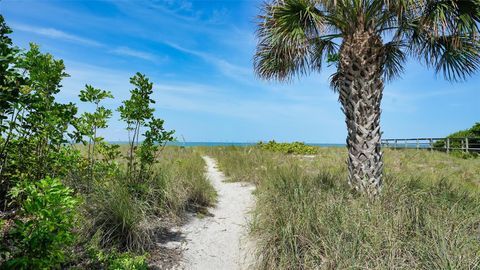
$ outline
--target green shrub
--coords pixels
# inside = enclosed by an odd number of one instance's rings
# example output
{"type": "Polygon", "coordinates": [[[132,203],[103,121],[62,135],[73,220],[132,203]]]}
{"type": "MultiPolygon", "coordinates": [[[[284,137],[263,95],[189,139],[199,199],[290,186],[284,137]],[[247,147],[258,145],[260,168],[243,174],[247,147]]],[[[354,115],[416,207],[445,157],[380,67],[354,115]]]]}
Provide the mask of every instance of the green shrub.
{"type": "Polygon", "coordinates": [[[147,270],[148,267],[145,256],[136,256],[129,253],[123,253],[116,258],[111,261],[108,267],[108,270],[147,270]]]}
{"type": "Polygon", "coordinates": [[[121,253],[114,249],[102,249],[99,245],[100,238],[98,234],[90,239],[86,245],[87,249],[88,257],[84,258],[82,262],[83,263],[82,267],[78,267],[81,269],[97,269],[120,270],[145,270],[148,268],[146,255],[136,255],[129,252],[121,253]]]}
{"type": "Polygon", "coordinates": [[[453,156],[463,159],[477,158],[479,155],[479,153],[475,152],[471,152],[467,153],[462,151],[452,151],[451,154],[453,156]]]}
{"type": "MultiPolygon", "coordinates": [[[[458,138],[469,138],[469,148],[480,148],[480,122],[475,124],[471,128],[455,132],[447,136],[447,138],[450,138],[450,148],[460,148],[464,147],[462,144],[462,140],[458,140],[458,138]]],[[[458,157],[464,158],[468,158],[477,157],[479,154],[475,153],[462,154],[460,150],[456,150],[451,153],[457,153],[458,157]]],[[[438,140],[432,145],[436,148],[443,148],[447,145],[445,140],[438,140]]]]}
{"type": "Polygon", "coordinates": [[[68,246],[74,242],[74,235],[71,231],[75,223],[75,208],[79,201],[72,194],[72,190],[64,186],[58,179],[48,177],[35,183],[29,182],[23,182],[19,184],[11,190],[11,196],[17,200],[21,207],[18,213],[18,217],[9,232],[9,237],[11,249],[5,264],[6,268],[15,269],[35,269],[58,268],[65,259],[65,254],[68,246]]]}
{"type": "MultiPolygon", "coordinates": [[[[62,91],[62,79],[68,77],[63,61],[55,59],[52,55],[41,53],[39,46],[32,44],[27,52],[15,47],[9,36],[12,32],[0,14],[0,64],[2,68],[0,80],[0,208],[4,212],[0,221],[0,268],[31,269],[44,269],[81,266],[86,255],[84,246],[94,235],[99,237],[99,254],[109,254],[110,250],[143,252],[152,245],[153,229],[161,223],[165,226],[184,214],[187,209],[198,210],[214,204],[216,192],[204,175],[204,164],[200,156],[190,150],[174,148],[165,153],[165,144],[173,139],[174,131],[165,130],[163,120],[154,117],[153,83],[143,74],[137,73],[129,79],[133,87],[129,100],[124,100],[117,110],[125,123],[129,141],[128,145],[122,146],[107,144],[99,134],[101,129],[106,129],[113,110],[102,105],[105,98],[113,98],[110,92],[87,85],[80,93],[79,97],[82,102],[88,102],[95,110],[78,115],[78,107],[72,103],[65,104],[58,102],[55,97],[62,91]],[[72,195],[73,190],[86,201],[78,211],[83,222],[74,225],[73,209],[78,202],[72,195]],[[66,261],[66,254],[71,244],[75,244],[75,256],[66,261]],[[74,190],[66,188],[52,176],[62,179],[63,183],[74,190]],[[74,234],[77,240],[73,243],[74,234]]],[[[136,257],[129,255],[109,256],[101,269],[145,269],[145,257],[136,257]]]]}
{"type": "Polygon", "coordinates": [[[316,154],[318,149],[312,146],[309,146],[302,142],[284,143],[278,143],[273,140],[266,143],[260,142],[256,145],[264,150],[267,150],[276,152],[280,152],[286,154],[292,154],[307,155],[316,154]]]}
{"type": "Polygon", "coordinates": [[[161,223],[159,217],[164,220],[172,221],[181,219],[187,210],[201,211],[206,207],[213,205],[216,195],[215,190],[204,175],[204,163],[200,155],[191,150],[168,147],[162,153],[162,157],[158,158],[158,163],[153,165],[149,177],[143,176],[140,182],[133,178],[123,168],[114,175],[103,179],[103,182],[96,183],[91,194],[87,195],[85,207],[86,219],[89,224],[85,229],[86,240],[96,235],[100,238],[99,246],[103,248],[113,248],[123,251],[143,252],[152,247],[154,230],[161,226],[166,226],[165,223],[161,223]]]}

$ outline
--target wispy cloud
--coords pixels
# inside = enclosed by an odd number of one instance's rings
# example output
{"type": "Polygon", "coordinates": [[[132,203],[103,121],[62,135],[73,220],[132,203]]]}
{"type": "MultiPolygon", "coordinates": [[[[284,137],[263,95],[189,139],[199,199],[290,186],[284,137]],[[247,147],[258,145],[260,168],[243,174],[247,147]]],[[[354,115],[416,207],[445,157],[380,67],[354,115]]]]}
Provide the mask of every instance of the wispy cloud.
{"type": "Polygon", "coordinates": [[[82,37],[64,32],[60,30],[52,28],[44,28],[21,24],[12,24],[13,29],[20,31],[31,33],[51,38],[59,39],[71,42],[78,43],[91,46],[102,47],[105,45],[95,40],[82,37]]]}
{"type": "Polygon", "coordinates": [[[90,84],[97,88],[111,91],[115,97],[114,101],[109,99],[106,101],[113,104],[119,104],[119,101],[128,97],[130,88],[129,79],[134,73],[119,69],[114,69],[106,67],[74,61],[68,59],[64,59],[66,67],[66,71],[70,76],[62,81],[63,89],[62,94],[60,96],[69,101],[76,101],[80,90],[84,88],[85,84],[90,84]]]}
{"type": "MultiPolygon", "coordinates": [[[[331,115],[314,103],[304,103],[303,101],[291,100],[287,102],[281,99],[273,99],[267,95],[255,96],[238,99],[232,98],[230,92],[225,90],[223,86],[206,84],[192,81],[167,81],[153,77],[154,85],[154,93],[152,97],[157,101],[156,105],[160,111],[166,109],[183,112],[204,113],[215,115],[227,115],[232,117],[257,121],[268,119],[274,119],[279,116],[286,118],[296,118],[303,115],[306,120],[308,115],[318,115],[314,117],[319,121],[332,124],[331,115]]],[[[71,76],[63,81],[64,89],[61,100],[77,101],[78,91],[84,87],[85,83],[91,84],[99,88],[112,91],[115,99],[107,101],[107,106],[114,108],[120,105],[120,101],[128,98],[128,93],[131,86],[128,81],[131,74],[125,71],[67,60],[67,71],[71,76]]]]}
{"type": "MultiPolygon", "coordinates": [[[[43,36],[54,39],[77,43],[84,45],[103,48],[108,46],[98,41],[76,35],[72,34],[53,28],[45,28],[22,24],[17,24],[15,23],[11,26],[16,30],[30,33],[43,36]]],[[[165,57],[161,58],[151,53],[134,49],[124,46],[120,46],[107,52],[117,55],[137,58],[149,61],[156,62],[160,61],[165,60],[165,57]]]]}
{"type": "Polygon", "coordinates": [[[154,10],[163,12],[175,17],[177,19],[182,20],[186,22],[196,22],[197,24],[208,25],[216,25],[224,23],[226,18],[229,14],[228,10],[225,8],[219,8],[207,9],[199,8],[199,6],[192,1],[180,0],[165,0],[163,1],[143,4],[149,8],[154,10]]]}
{"type": "Polygon", "coordinates": [[[467,92],[466,89],[435,89],[435,91],[424,90],[408,89],[409,90],[403,89],[389,88],[384,91],[384,97],[382,101],[382,106],[386,112],[400,112],[413,113],[417,112],[420,108],[425,107],[425,102],[432,102],[437,99],[450,96],[454,97],[467,92]]]}
{"type": "Polygon", "coordinates": [[[218,24],[225,23],[225,16],[226,18],[229,14],[227,9],[225,8],[221,8],[223,9],[215,9],[213,10],[211,15],[207,21],[209,23],[214,24],[218,24]]]}
{"type": "Polygon", "coordinates": [[[190,97],[193,96],[199,96],[204,97],[219,92],[219,89],[211,86],[199,83],[191,82],[174,83],[164,82],[155,82],[155,89],[159,92],[174,94],[176,95],[183,94],[190,97]]]}
{"type": "MultiPolygon", "coordinates": [[[[320,108],[311,104],[305,104],[301,102],[284,102],[280,100],[271,99],[264,97],[233,99],[224,91],[219,89],[215,91],[207,92],[203,95],[196,95],[193,99],[191,94],[187,94],[179,92],[157,91],[154,98],[157,100],[158,111],[164,111],[165,109],[184,112],[190,112],[198,114],[205,113],[212,115],[225,117],[225,116],[248,121],[252,123],[265,125],[267,123],[275,123],[276,119],[280,118],[284,121],[292,122],[298,124],[302,122],[314,123],[323,126],[343,126],[341,112],[330,113],[328,109],[320,108]],[[311,119],[313,114],[315,118],[311,119]]],[[[181,92],[191,92],[187,89],[181,92]]]]}
{"type": "Polygon", "coordinates": [[[465,89],[453,89],[445,90],[427,91],[429,92],[419,90],[413,91],[412,90],[406,91],[402,89],[401,90],[393,89],[387,89],[384,93],[385,97],[393,98],[395,99],[409,101],[420,101],[425,99],[429,99],[437,97],[452,95],[457,95],[466,91],[465,89]]]}
{"type": "Polygon", "coordinates": [[[150,61],[155,62],[160,60],[156,55],[146,52],[137,50],[122,46],[110,51],[111,53],[123,56],[127,56],[141,59],[150,61]]]}
{"type": "Polygon", "coordinates": [[[226,60],[204,52],[190,49],[181,46],[170,42],[163,42],[167,45],[175,49],[188,54],[198,57],[202,59],[206,62],[215,66],[221,73],[230,78],[246,84],[251,84],[253,77],[252,69],[233,64],[226,60]]]}

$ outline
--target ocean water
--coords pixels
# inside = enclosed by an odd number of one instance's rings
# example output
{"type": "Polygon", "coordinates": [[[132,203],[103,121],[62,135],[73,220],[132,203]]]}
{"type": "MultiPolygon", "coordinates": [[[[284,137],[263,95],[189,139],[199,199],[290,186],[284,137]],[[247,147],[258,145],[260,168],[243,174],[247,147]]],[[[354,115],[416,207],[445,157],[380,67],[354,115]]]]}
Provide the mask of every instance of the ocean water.
{"type": "MultiPolygon", "coordinates": [[[[210,147],[219,146],[235,146],[242,147],[255,145],[258,143],[254,142],[183,142],[177,141],[179,142],[170,142],[166,145],[181,146],[187,147],[204,146],[210,147]]],[[[344,147],[347,145],[343,144],[339,144],[319,143],[305,143],[308,145],[322,147],[344,147]]],[[[126,141],[112,141],[108,143],[119,144],[128,144],[128,142],[126,141]]]]}

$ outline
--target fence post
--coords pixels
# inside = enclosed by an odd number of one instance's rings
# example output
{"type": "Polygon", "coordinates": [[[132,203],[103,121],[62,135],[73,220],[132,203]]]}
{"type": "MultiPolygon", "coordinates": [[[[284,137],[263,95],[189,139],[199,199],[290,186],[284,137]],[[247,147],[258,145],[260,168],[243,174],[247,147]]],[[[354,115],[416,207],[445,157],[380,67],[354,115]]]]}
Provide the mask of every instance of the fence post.
{"type": "Polygon", "coordinates": [[[397,150],[397,139],[395,139],[394,142],[394,149],[397,150]]]}
{"type": "Polygon", "coordinates": [[[465,147],[467,154],[469,151],[469,141],[468,137],[466,138],[465,139],[465,147]]]}
{"type": "Polygon", "coordinates": [[[449,153],[450,151],[450,138],[447,138],[446,148],[447,148],[446,152],[449,153]]]}
{"type": "Polygon", "coordinates": [[[405,149],[407,149],[408,148],[407,139],[405,139],[405,149]]]}
{"type": "Polygon", "coordinates": [[[419,140],[417,137],[416,142],[416,149],[419,150],[419,140]]]}
{"type": "Polygon", "coordinates": [[[430,146],[430,150],[433,151],[433,140],[431,137],[429,140],[430,146]]]}

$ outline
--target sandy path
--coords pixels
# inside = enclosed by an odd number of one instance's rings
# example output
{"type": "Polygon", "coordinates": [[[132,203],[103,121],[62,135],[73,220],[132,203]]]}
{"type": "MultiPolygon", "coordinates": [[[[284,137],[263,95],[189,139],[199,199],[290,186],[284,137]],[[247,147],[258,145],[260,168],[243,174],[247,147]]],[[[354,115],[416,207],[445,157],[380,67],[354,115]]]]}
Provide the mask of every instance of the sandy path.
{"type": "Polygon", "coordinates": [[[252,248],[252,244],[246,238],[249,215],[248,213],[254,205],[254,199],[252,193],[254,187],[243,183],[233,183],[225,182],[225,175],[217,169],[215,160],[207,156],[203,156],[207,166],[206,175],[217,191],[218,195],[218,201],[216,207],[210,209],[211,216],[203,218],[195,218],[180,229],[184,237],[182,244],[184,258],[180,264],[179,269],[226,270],[249,269],[253,263],[252,248]]]}

